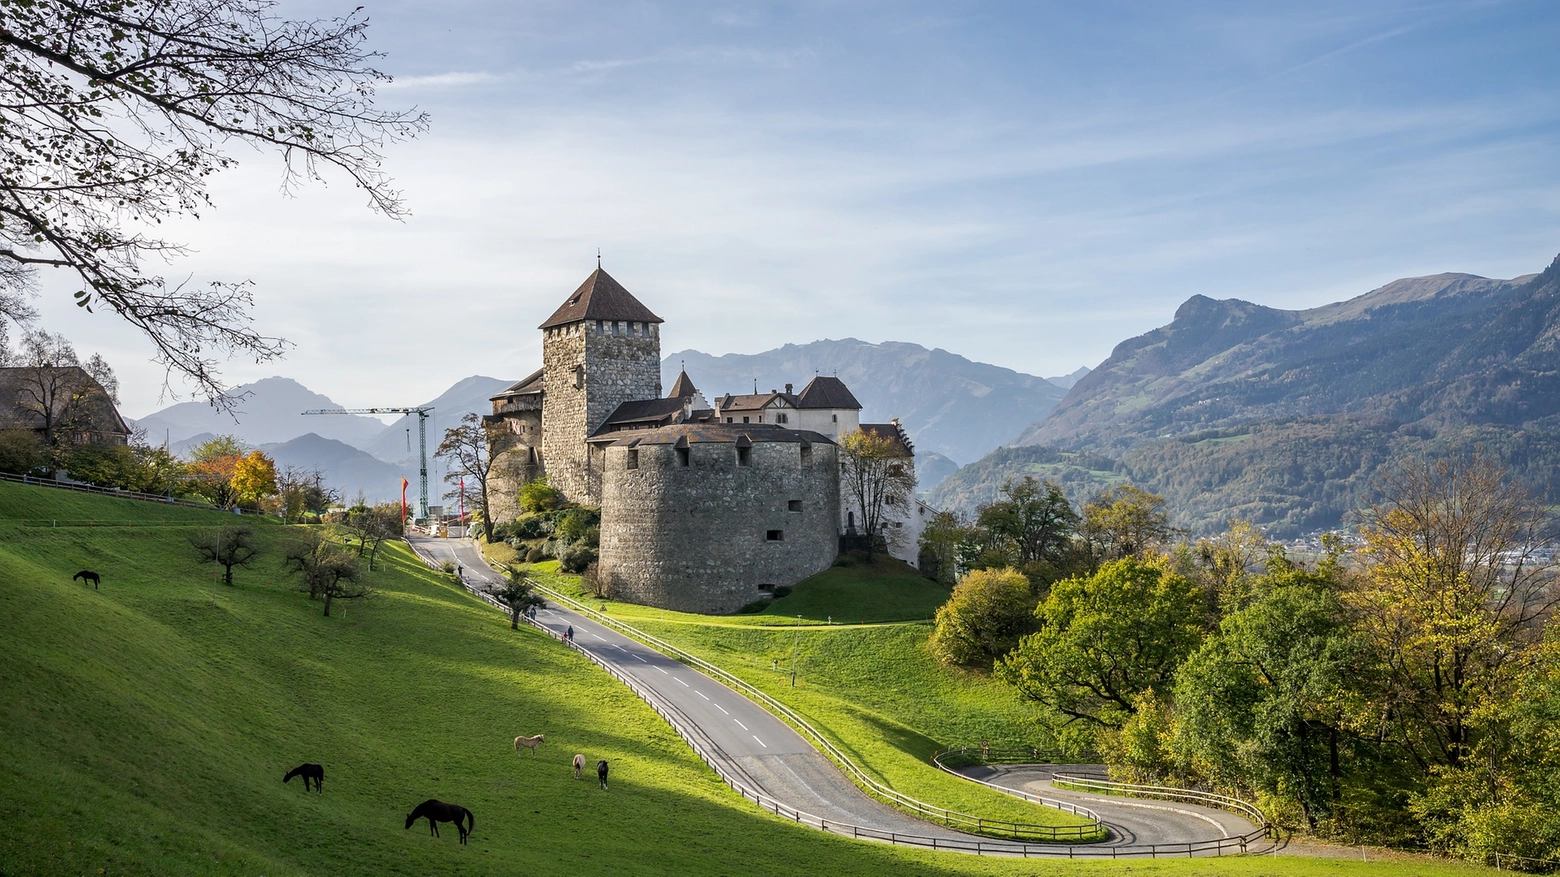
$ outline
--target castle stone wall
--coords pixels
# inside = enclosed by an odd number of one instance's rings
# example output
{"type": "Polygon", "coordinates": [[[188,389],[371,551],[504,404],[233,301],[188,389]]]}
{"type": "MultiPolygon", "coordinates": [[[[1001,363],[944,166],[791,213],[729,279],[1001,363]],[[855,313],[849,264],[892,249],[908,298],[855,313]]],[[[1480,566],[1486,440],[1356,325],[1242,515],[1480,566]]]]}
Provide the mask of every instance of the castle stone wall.
{"type": "Polygon", "coordinates": [[[827,568],[837,556],[839,505],[837,446],[819,441],[810,444],[810,459],[804,462],[800,443],[758,441],[750,449],[748,466],[737,465],[737,446],[729,442],[694,442],[687,448],[689,466],[681,466],[677,448],[669,444],[607,447],[605,454],[599,574],[614,598],[686,612],[729,613],[765,595],[760,586],[789,586],[827,568]],[[637,468],[627,468],[632,451],[637,451],[637,468]],[[771,541],[768,531],[778,531],[783,538],[771,541]]]}
{"type": "Polygon", "coordinates": [[[601,503],[601,459],[584,441],[622,402],[658,398],[661,394],[659,327],[653,323],[617,321],[585,321],[544,330],[543,358],[546,392],[542,429],[543,461],[550,483],[573,501],[595,506],[601,503]]]}

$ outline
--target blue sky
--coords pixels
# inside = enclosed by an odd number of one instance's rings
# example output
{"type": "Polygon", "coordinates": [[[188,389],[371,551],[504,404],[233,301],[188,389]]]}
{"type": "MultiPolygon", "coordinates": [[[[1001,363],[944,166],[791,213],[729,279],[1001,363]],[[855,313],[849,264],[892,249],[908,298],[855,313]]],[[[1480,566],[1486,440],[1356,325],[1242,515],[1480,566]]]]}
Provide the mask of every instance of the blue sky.
{"type": "MultiPolygon", "coordinates": [[[[1505,277],[1542,270],[1560,248],[1560,4],[1537,2],[1077,3],[366,2],[372,43],[397,81],[378,96],[383,106],[417,105],[433,114],[432,130],[387,155],[414,215],[402,224],[371,215],[344,180],[282,197],[275,157],[238,148],[241,166],[213,183],[218,210],[172,228],[198,252],[168,269],[169,276],[253,278],[260,327],[297,343],[286,361],[258,366],[234,361],[224,372],[234,383],[284,373],[348,406],[420,402],[472,372],[517,379],[540,364],[536,327],[593,267],[598,245],[608,270],[665,319],[663,351],[751,352],[824,337],[911,341],[1039,375],[1099,364],[1117,342],[1162,324],[1193,293],[1298,309],[1358,295],[1398,277],[1453,271],[1505,277]]],[[[40,300],[47,325],[106,355],[121,373],[127,415],[160,408],[161,371],[146,363],[147,346],[111,320],[83,315],[57,293],[40,300]]],[[[356,4],[285,3],[289,15],[329,15],[356,4]]]]}

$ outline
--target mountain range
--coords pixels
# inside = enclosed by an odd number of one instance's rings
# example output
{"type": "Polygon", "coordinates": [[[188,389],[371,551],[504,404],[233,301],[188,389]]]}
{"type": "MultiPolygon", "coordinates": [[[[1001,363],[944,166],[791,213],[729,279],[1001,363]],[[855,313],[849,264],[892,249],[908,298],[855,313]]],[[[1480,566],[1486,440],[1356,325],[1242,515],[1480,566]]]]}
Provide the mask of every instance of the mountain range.
{"type": "Polygon", "coordinates": [[[1031,472],[1064,479],[1079,495],[1114,480],[1128,480],[1165,495],[1183,525],[1199,533],[1217,529],[1236,516],[1265,526],[1276,536],[1335,526],[1366,496],[1380,468],[1408,456],[1478,446],[1500,456],[1518,477],[1551,496],[1560,486],[1555,453],[1560,450],[1560,258],[1542,273],[1501,281],[1461,273],[1400,280],[1350,300],[1295,312],[1243,301],[1192,296],[1169,324],[1119,344],[1103,364],[1080,379],[1049,415],[1023,430],[1014,443],[948,478],[932,500],[965,510],[992,497],[1005,479],[1031,472]],[[1076,465],[1067,454],[1087,456],[1087,465],[1076,465]]]}

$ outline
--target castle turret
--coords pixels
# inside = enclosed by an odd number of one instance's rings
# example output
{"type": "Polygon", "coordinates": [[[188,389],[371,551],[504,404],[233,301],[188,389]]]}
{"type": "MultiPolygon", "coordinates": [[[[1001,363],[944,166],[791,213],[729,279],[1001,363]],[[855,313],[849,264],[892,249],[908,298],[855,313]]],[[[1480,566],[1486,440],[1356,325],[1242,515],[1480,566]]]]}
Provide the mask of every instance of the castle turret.
{"type": "Polygon", "coordinates": [[[657,398],[661,396],[659,326],[663,322],[599,266],[540,328],[543,332],[543,367],[546,398],[542,421],[543,459],[551,484],[572,500],[593,505],[600,504],[600,451],[585,442],[623,402],[657,398]]]}

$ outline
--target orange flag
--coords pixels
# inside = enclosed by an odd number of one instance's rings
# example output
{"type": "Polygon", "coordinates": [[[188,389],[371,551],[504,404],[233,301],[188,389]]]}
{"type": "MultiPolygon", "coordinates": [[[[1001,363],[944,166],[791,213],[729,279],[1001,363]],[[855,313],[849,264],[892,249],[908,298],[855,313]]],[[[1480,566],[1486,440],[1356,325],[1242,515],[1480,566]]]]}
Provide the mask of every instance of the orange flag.
{"type": "Polygon", "coordinates": [[[406,493],[409,483],[407,479],[403,476],[402,481],[401,495],[402,515],[402,522],[404,527],[408,511],[407,504],[406,493]]]}

